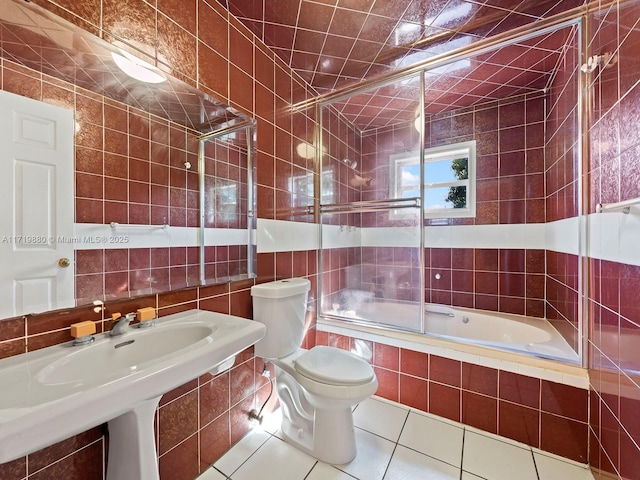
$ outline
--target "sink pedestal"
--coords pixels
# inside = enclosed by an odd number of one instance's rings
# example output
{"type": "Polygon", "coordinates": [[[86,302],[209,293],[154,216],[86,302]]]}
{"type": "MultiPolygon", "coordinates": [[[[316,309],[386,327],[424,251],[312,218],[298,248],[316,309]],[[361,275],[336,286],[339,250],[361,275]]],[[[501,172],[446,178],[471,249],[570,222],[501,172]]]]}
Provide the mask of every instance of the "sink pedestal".
{"type": "Polygon", "coordinates": [[[133,409],[113,419],[108,422],[109,438],[109,446],[107,470],[107,480],[139,479],[150,480],[159,480],[158,460],[156,450],[154,430],[154,423],[155,413],[161,397],[157,397],[137,403],[133,409]]]}

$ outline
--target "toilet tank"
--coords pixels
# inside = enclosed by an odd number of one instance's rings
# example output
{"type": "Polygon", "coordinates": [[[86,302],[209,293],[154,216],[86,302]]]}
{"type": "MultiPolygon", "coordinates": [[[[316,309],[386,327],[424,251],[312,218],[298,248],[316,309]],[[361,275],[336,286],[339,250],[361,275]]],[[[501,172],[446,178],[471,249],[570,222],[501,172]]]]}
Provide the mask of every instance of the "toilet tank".
{"type": "Polygon", "coordinates": [[[255,355],[264,358],[282,358],[292,353],[301,346],[304,333],[307,297],[310,289],[310,281],[302,278],[293,278],[255,285],[251,289],[254,320],[266,325],[266,336],[255,345],[255,355]]]}

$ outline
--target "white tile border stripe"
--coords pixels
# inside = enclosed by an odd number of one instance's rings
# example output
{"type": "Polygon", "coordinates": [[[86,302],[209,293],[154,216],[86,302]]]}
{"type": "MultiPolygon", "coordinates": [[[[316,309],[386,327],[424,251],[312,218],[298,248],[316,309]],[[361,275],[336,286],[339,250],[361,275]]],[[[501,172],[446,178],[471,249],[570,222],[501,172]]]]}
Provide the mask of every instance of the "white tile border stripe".
{"type": "MultiPolygon", "coordinates": [[[[586,222],[587,242],[583,250],[592,258],[640,266],[640,257],[637,253],[637,246],[640,242],[640,215],[615,213],[591,214],[583,218],[577,217],[541,224],[453,226],[425,226],[425,248],[484,248],[549,250],[577,255],[580,251],[579,233],[582,227],[581,221],[586,222]]],[[[198,246],[199,227],[130,227],[125,225],[112,229],[108,224],[75,223],[73,237],[59,240],[73,242],[76,250],[131,248],[152,248],[176,246],[198,246]]],[[[251,239],[256,242],[258,253],[317,250],[320,246],[320,224],[266,219],[257,219],[257,230],[251,233],[251,239]]],[[[324,234],[323,247],[328,249],[364,246],[369,247],[418,247],[419,240],[416,227],[341,228],[337,225],[324,225],[322,229],[324,234]]],[[[205,233],[205,246],[246,245],[250,233],[244,229],[206,228],[205,233]]]]}
{"type": "MultiPolygon", "coordinates": [[[[199,245],[199,227],[178,227],[168,226],[164,228],[157,226],[138,226],[120,225],[113,229],[109,224],[97,224],[75,223],[74,228],[74,233],[73,237],[61,239],[73,243],[76,250],[139,248],[186,247],[195,247],[199,245]]],[[[247,229],[205,228],[205,246],[246,245],[249,233],[247,229]]]]}
{"type": "MultiPolygon", "coordinates": [[[[425,226],[425,248],[484,248],[549,250],[577,255],[580,251],[580,231],[585,221],[588,241],[584,250],[592,258],[640,266],[640,257],[637,253],[637,246],[640,242],[640,215],[616,213],[592,214],[582,218],[575,217],[543,224],[449,226],[425,226]]],[[[323,248],[343,248],[360,246],[377,247],[417,247],[419,243],[416,227],[341,228],[335,225],[324,225],[323,248]]],[[[257,219],[257,244],[259,253],[287,251],[314,250],[319,248],[320,225],[316,224],[264,219],[257,219]]]]}

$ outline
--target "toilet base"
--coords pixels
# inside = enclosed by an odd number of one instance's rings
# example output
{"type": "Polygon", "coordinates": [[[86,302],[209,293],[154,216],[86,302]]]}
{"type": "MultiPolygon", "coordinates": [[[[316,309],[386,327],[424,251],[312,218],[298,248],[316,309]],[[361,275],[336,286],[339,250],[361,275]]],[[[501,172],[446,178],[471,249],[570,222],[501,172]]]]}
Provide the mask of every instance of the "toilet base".
{"type": "Polygon", "coordinates": [[[311,432],[293,424],[287,416],[283,413],[281,430],[286,441],[321,461],[331,464],[346,464],[355,459],[357,452],[352,412],[350,408],[333,410],[324,410],[316,409],[314,413],[314,420],[311,432]]]}
{"type": "Polygon", "coordinates": [[[357,453],[351,403],[344,403],[326,408],[313,406],[313,396],[307,394],[294,378],[276,366],[277,392],[282,407],[282,419],[281,430],[286,441],[316,458],[324,462],[332,464],[342,464],[351,462],[355,458],[357,453]]]}

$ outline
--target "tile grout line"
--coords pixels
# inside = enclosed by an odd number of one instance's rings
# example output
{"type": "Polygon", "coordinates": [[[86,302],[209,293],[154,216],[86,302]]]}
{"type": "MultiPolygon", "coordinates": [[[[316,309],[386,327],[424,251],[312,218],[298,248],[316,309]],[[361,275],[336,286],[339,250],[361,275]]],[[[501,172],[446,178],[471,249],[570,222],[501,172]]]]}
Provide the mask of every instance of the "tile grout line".
{"type": "MultiPolygon", "coordinates": [[[[231,479],[233,474],[234,474],[247,463],[248,460],[252,457],[270,440],[276,436],[269,432],[263,431],[269,435],[269,438],[266,440],[248,456],[244,459],[240,465],[230,474],[229,474],[227,478],[231,479]]],[[[216,470],[220,471],[222,474],[226,476],[226,474],[216,468],[216,470]]],[[[238,441],[234,446],[238,445],[238,441]]],[[[230,451],[230,450],[226,452],[228,453],[230,451]]]]}
{"type": "Polygon", "coordinates": [[[461,449],[460,470],[460,479],[462,480],[463,472],[464,472],[463,467],[464,458],[465,444],[467,429],[463,428],[462,449],[461,449]]]}
{"type": "Polygon", "coordinates": [[[223,472],[212,465],[211,466],[210,468],[216,471],[222,475],[225,479],[226,480],[228,480],[232,478],[223,473],[223,472]]]}
{"type": "Polygon", "coordinates": [[[539,473],[535,456],[533,449],[530,448],[530,452],[531,454],[534,467],[534,469],[536,476],[537,479],[540,480],[540,476],[539,473]]]}
{"type": "MultiPolygon", "coordinates": [[[[493,438],[500,436],[487,432],[475,431],[466,427],[462,427],[462,438],[461,455],[459,465],[459,479],[464,478],[465,471],[463,469],[465,454],[465,449],[468,433],[473,433],[518,448],[529,450],[533,463],[536,480],[541,480],[540,474],[536,459],[534,448],[518,444],[520,442],[515,442],[500,438],[493,438]]],[[[400,443],[401,436],[409,423],[409,416],[413,413],[419,415],[423,413],[418,411],[415,412],[411,409],[403,408],[405,416],[396,441],[391,440],[394,445],[390,456],[383,473],[382,478],[388,475],[391,463],[396,453],[399,445],[428,457],[433,458],[444,463],[448,463],[438,458],[406,446],[400,443]]],[[[268,436],[266,440],[254,451],[234,470],[233,475],[259,450],[273,437],[279,442],[287,443],[276,435],[278,430],[274,433],[264,430],[268,436]]],[[[317,460],[313,464],[310,469],[300,480],[307,480],[312,477],[313,472],[321,462],[317,460]]],[[[365,480],[345,471],[334,465],[325,464],[356,480],[365,480]]],[[[389,441],[390,439],[360,427],[355,427],[361,430],[367,432],[372,435],[389,441]]],[[[232,480],[232,475],[228,475],[227,480],[232,480]]],[[[361,406],[359,405],[354,408],[354,412],[361,406]]],[[[380,402],[387,403],[393,406],[393,402],[380,402]]],[[[216,468],[223,476],[225,474],[216,468]]],[[[465,472],[474,475],[479,476],[471,472],[465,472]]],[[[426,417],[434,417],[427,414],[426,417]]],[[[455,467],[455,464],[448,464],[455,467]]]]}
{"type": "MultiPolygon", "coordinates": [[[[394,447],[388,462],[387,464],[381,480],[383,480],[387,473],[389,469],[391,463],[398,447],[400,438],[409,418],[410,410],[406,410],[406,415],[401,429],[397,439],[394,443],[394,447]]],[[[365,479],[360,479],[363,480],[365,479]]]]}
{"type": "Polygon", "coordinates": [[[303,478],[302,480],[306,480],[308,479],[312,472],[319,463],[319,460],[316,460],[315,462],[307,473],[303,478]]]}

